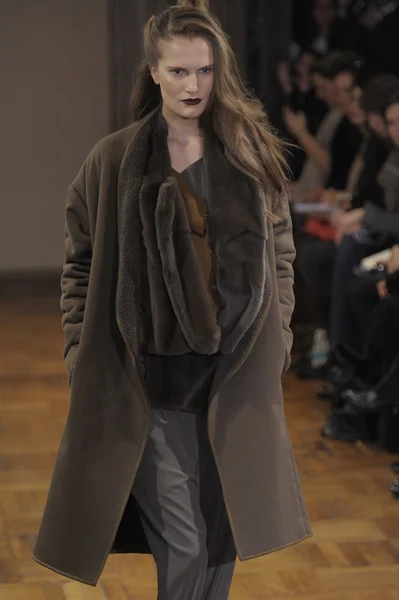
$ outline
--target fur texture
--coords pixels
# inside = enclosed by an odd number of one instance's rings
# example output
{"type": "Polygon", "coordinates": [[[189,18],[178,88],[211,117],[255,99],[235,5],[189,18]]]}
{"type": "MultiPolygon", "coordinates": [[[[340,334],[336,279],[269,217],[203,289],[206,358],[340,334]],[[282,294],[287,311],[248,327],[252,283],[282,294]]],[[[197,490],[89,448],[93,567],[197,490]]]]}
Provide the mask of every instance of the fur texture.
{"type": "Polygon", "coordinates": [[[204,163],[207,208],[213,245],[215,287],[220,301],[219,312],[215,315],[211,298],[196,255],[185,205],[175,179],[169,176],[171,168],[167,144],[167,128],[161,116],[156,122],[150,141],[150,154],[147,175],[140,192],[140,214],[142,219],[144,243],[146,247],[154,342],[150,350],[158,354],[178,354],[194,351],[201,354],[231,354],[254,323],[263,305],[268,302],[272,289],[270,272],[266,251],[267,228],[264,202],[246,177],[231,167],[217,144],[206,137],[204,163]]]}

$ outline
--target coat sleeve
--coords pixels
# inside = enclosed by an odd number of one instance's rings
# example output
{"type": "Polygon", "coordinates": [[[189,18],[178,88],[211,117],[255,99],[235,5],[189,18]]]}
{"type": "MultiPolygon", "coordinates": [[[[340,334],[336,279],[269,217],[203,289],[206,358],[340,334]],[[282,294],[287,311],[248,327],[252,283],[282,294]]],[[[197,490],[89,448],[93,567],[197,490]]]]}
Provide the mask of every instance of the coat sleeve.
{"type": "Polygon", "coordinates": [[[87,205],[75,187],[71,184],[67,196],[65,216],[65,258],[61,281],[61,298],[62,324],[65,336],[64,357],[66,361],[70,382],[77,355],[84,316],[91,266],[92,250],[91,238],[89,228],[87,205]]]}
{"type": "Polygon", "coordinates": [[[290,324],[295,302],[293,287],[294,282],[293,263],[296,255],[292,231],[292,224],[288,200],[288,197],[283,197],[275,213],[279,220],[274,226],[274,238],[278,292],[279,302],[286,353],[286,362],[284,368],[284,372],[288,369],[290,361],[290,355],[292,347],[293,337],[290,324]]]}

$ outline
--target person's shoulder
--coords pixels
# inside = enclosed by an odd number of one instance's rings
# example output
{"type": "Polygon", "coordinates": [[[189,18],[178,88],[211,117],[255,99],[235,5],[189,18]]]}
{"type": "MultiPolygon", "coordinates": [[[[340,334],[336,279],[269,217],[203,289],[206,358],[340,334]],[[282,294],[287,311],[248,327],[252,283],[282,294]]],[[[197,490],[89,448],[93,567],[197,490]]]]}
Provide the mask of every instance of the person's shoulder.
{"type": "Polygon", "coordinates": [[[85,190],[87,182],[98,182],[102,176],[106,176],[111,172],[115,172],[119,171],[125,153],[129,145],[134,138],[139,124],[135,122],[124,128],[110,134],[99,140],[88,154],[76,176],[72,183],[73,187],[78,190],[85,190]]]}
{"type": "Polygon", "coordinates": [[[128,126],[106,136],[96,143],[88,156],[88,160],[97,164],[112,163],[116,165],[120,164],[129,144],[134,137],[139,125],[137,121],[128,126]]]}

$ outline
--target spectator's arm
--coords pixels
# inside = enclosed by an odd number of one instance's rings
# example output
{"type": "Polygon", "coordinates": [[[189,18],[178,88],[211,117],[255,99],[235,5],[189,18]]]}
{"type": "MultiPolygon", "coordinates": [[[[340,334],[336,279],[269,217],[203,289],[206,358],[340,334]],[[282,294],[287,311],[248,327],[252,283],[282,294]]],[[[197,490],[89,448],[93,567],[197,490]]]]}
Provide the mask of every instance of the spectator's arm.
{"type": "Polygon", "coordinates": [[[365,212],[362,224],[364,227],[372,231],[381,232],[393,235],[399,235],[399,214],[389,212],[369,202],[365,206],[365,212]]]}
{"type": "Polygon", "coordinates": [[[321,168],[322,168],[325,173],[328,173],[330,169],[330,154],[328,150],[322,146],[312,134],[307,130],[307,129],[299,133],[297,137],[298,142],[306,153],[310,160],[311,160],[321,168]]]}
{"type": "Polygon", "coordinates": [[[330,171],[330,153],[317,140],[308,130],[307,126],[306,119],[303,113],[295,113],[286,106],[283,111],[283,116],[285,124],[290,133],[296,138],[310,159],[327,173],[330,171]]]}

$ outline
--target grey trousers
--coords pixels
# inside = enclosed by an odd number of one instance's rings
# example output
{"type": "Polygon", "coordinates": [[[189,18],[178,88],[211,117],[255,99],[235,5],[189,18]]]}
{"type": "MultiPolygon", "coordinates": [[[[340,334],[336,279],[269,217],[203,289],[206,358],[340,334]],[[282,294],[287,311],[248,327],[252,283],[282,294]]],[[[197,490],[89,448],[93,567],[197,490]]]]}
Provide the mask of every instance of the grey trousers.
{"type": "Polygon", "coordinates": [[[224,503],[220,482],[207,435],[206,417],[192,413],[158,409],[152,409],[149,438],[132,492],[138,504],[146,536],[157,566],[158,578],[158,600],[224,600],[228,599],[235,564],[236,552],[224,503]]]}

